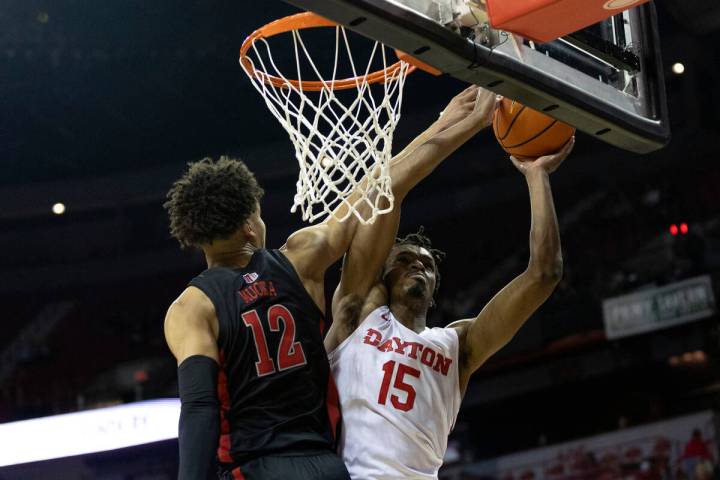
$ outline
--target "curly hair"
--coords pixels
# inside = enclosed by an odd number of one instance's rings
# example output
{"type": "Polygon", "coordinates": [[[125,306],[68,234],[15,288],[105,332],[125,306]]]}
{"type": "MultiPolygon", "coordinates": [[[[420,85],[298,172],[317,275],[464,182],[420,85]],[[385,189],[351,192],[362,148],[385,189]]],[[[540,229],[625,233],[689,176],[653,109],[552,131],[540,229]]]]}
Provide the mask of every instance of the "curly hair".
{"type": "Polygon", "coordinates": [[[432,243],[429,237],[424,234],[424,226],[420,226],[418,232],[409,234],[402,238],[396,238],[396,242],[393,248],[405,245],[413,245],[424,248],[432,255],[435,263],[435,270],[436,282],[434,292],[435,295],[438,292],[440,284],[440,277],[439,266],[440,264],[446,256],[445,252],[432,247],[432,243]]]}
{"type": "Polygon", "coordinates": [[[178,240],[182,248],[209,243],[217,239],[226,238],[238,230],[256,210],[257,205],[264,193],[253,174],[241,160],[222,156],[216,161],[208,157],[188,165],[188,170],[181,178],[174,182],[167,194],[167,201],[162,205],[169,213],[171,235],[178,240]]]}

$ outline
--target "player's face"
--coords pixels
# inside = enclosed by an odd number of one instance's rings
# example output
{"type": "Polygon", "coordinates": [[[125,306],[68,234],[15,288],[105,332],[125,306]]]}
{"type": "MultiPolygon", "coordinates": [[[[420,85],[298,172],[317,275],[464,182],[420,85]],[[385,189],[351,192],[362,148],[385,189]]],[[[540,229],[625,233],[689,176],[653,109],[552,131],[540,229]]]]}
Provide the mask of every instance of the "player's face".
{"type": "Polygon", "coordinates": [[[414,245],[401,245],[393,248],[385,264],[385,282],[392,298],[407,297],[424,300],[429,304],[432,299],[436,283],[435,262],[433,257],[427,249],[414,245]]]}
{"type": "Polygon", "coordinates": [[[253,234],[251,241],[255,247],[260,248],[265,248],[266,228],[265,224],[262,219],[261,214],[261,208],[258,202],[257,208],[254,213],[248,217],[247,223],[248,223],[252,230],[253,234]]]}

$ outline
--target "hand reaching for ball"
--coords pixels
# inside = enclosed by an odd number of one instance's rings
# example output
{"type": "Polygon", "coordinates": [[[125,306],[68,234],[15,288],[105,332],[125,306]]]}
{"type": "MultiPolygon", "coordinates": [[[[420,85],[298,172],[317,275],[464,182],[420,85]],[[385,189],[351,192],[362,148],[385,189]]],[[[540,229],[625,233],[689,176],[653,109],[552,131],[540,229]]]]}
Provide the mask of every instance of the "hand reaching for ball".
{"type": "MultiPolygon", "coordinates": [[[[518,159],[531,158],[536,158],[559,151],[575,133],[574,128],[543,113],[532,109],[512,100],[504,98],[494,113],[493,127],[496,138],[501,147],[508,153],[518,159]]],[[[544,109],[552,111],[551,105],[544,109]]]]}
{"type": "Polygon", "coordinates": [[[525,175],[533,171],[543,171],[549,174],[555,171],[567,157],[571,152],[575,143],[575,138],[573,135],[562,148],[556,153],[539,157],[535,159],[527,159],[519,160],[511,155],[510,159],[518,170],[525,175]]]}
{"type": "Polygon", "coordinates": [[[500,99],[492,92],[477,86],[473,85],[464,90],[453,98],[441,114],[437,122],[438,131],[444,131],[457,126],[462,126],[476,132],[485,128],[491,125],[494,113],[500,99]]]}

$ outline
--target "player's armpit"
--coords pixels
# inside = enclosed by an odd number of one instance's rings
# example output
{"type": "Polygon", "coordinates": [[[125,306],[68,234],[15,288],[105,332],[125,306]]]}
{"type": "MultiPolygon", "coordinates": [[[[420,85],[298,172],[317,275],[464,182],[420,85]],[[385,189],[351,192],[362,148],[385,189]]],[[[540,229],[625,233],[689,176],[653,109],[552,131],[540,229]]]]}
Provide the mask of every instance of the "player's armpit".
{"type": "Polygon", "coordinates": [[[475,319],[456,322],[450,326],[458,329],[460,340],[460,385],[461,391],[465,390],[471,374],[475,371],[491,356],[510,341],[525,322],[550,296],[560,279],[560,272],[545,273],[528,269],[513,280],[494,296],[475,319]]]}
{"type": "Polygon", "coordinates": [[[378,282],[371,288],[369,293],[365,296],[356,295],[352,294],[341,296],[339,286],[336,290],[333,299],[332,306],[333,322],[324,341],[326,351],[331,352],[336,348],[349,336],[355,331],[363,320],[373,311],[379,307],[388,304],[389,299],[386,287],[381,283],[378,282]]]}
{"type": "Polygon", "coordinates": [[[217,337],[218,333],[218,326],[214,306],[208,297],[199,289],[195,287],[188,287],[170,306],[166,315],[164,326],[165,338],[170,349],[177,360],[178,365],[188,358],[194,355],[202,355],[218,361],[217,337]]]}
{"type": "Polygon", "coordinates": [[[365,299],[358,295],[348,295],[341,298],[337,289],[333,295],[332,308],[332,315],[333,321],[324,339],[325,350],[329,353],[335,350],[357,327],[361,321],[361,313],[363,305],[365,299]]]}
{"type": "Polygon", "coordinates": [[[342,299],[349,295],[367,296],[373,286],[379,283],[383,266],[395,242],[400,222],[402,199],[398,199],[392,211],[378,217],[372,225],[359,225],[347,252],[343,258],[342,275],[334,299],[342,299]]]}

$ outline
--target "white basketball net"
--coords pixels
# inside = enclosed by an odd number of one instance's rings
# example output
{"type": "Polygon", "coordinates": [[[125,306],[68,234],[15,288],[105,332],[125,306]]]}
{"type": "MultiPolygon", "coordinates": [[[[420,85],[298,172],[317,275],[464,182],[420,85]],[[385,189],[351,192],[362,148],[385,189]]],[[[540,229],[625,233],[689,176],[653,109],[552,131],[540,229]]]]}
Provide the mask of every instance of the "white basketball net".
{"type": "Polygon", "coordinates": [[[393,209],[393,199],[389,170],[393,133],[400,116],[403,88],[409,65],[403,61],[398,69],[388,68],[385,46],[376,41],[364,72],[358,74],[345,29],[339,25],[335,30],[335,49],[333,71],[330,79],[323,78],[307,50],[298,30],[292,32],[297,71],[292,73],[297,80],[303,80],[300,62],[306,62],[305,71],[312,71],[318,80],[322,81],[322,89],[318,91],[304,91],[302,85],[293,85],[275,64],[267,40],[263,38],[256,39],[246,55],[254,69],[252,74],[245,70],[256,89],[263,97],[270,110],[290,136],[300,168],[297,190],[291,212],[300,207],[303,220],[311,222],[332,214],[341,222],[354,215],[363,223],[373,223],[378,216],[393,209]],[[345,91],[342,102],[333,88],[338,70],[338,61],[341,56],[342,42],[355,82],[355,88],[345,91]],[[377,102],[367,81],[372,63],[381,59],[384,70],[384,82],[376,85],[376,91],[382,89],[382,100],[377,102]],[[268,73],[283,80],[282,86],[275,86],[267,81],[268,73]]]}

